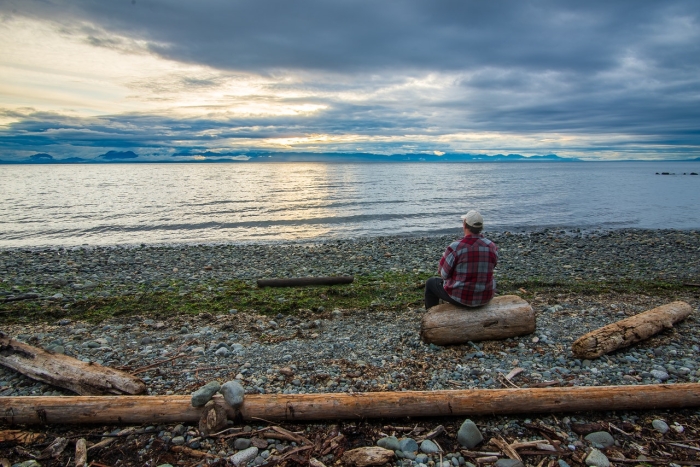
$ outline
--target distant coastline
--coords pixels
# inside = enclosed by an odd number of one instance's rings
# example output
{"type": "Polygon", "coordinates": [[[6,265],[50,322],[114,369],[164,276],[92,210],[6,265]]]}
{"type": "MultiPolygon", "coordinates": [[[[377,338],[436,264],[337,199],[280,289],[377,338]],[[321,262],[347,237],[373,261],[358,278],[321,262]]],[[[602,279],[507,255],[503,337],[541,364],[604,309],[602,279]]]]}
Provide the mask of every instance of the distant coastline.
{"type": "MultiPolygon", "coordinates": [[[[321,153],[299,152],[245,152],[218,153],[209,151],[201,152],[192,151],[179,153],[168,156],[140,155],[130,151],[109,151],[91,158],[75,157],[58,158],[44,152],[13,160],[0,160],[0,164],[9,165],[125,164],[154,163],[161,164],[184,163],[198,164],[205,163],[261,163],[284,162],[352,163],[521,163],[558,162],[556,163],[592,162],[572,157],[564,157],[554,154],[524,156],[520,154],[496,154],[438,153],[393,154],[389,155],[369,153],[321,153]]],[[[649,160],[627,159],[628,160],[594,161],[595,162],[660,162],[661,160],[649,160]]],[[[700,162],[700,157],[691,159],[662,160],[663,162],[700,162]]]]}

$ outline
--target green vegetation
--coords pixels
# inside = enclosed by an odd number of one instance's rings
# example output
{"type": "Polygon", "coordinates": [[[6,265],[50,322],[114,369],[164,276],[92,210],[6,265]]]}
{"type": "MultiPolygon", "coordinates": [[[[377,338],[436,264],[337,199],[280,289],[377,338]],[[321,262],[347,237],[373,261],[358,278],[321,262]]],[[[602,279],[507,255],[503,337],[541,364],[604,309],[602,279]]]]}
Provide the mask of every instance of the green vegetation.
{"type": "MultiPolygon", "coordinates": [[[[162,319],[183,314],[227,314],[230,309],[271,315],[284,314],[296,314],[302,312],[322,313],[336,308],[349,309],[405,310],[422,306],[423,296],[423,285],[429,274],[387,273],[380,276],[357,276],[353,284],[345,285],[287,288],[257,288],[252,281],[235,281],[203,283],[188,288],[185,284],[172,283],[169,290],[137,290],[107,297],[95,296],[66,305],[57,301],[27,300],[0,304],[0,321],[7,324],[23,322],[52,322],[61,318],[80,319],[95,322],[114,317],[139,315],[162,319]]],[[[629,293],[671,297],[679,292],[693,293],[697,290],[678,282],[640,281],[606,282],[584,281],[551,282],[539,279],[522,281],[500,280],[499,294],[517,293],[527,299],[544,294],[563,294],[594,295],[608,293],[629,293]]]]}

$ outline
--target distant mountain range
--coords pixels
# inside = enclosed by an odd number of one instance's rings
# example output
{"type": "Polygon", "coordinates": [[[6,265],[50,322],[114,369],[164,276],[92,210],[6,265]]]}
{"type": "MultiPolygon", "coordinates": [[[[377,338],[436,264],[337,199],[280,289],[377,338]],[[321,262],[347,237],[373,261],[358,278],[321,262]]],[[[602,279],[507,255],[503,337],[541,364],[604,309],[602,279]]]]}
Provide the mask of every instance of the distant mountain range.
{"type": "Polygon", "coordinates": [[[196,152],[178,153],[168,158],[149,156],[142,157],[132,151],[110,151],[93,158],[72,157],[60,159],[46,153],[39,153],[23,159],[8,161],[0,160],[1,164],[59,164],[92,163],[183,163],[217,163],[234,162],[238,163],[283,162],[332,162],[337,163],[360,162],[580,162],[580,159],[560,157],[554,154],[543,155],[525,156],[518,154],[498,154],[494,155],[480,154],[468,154],[448,153],[439,155],[433,154],[402,154],[386,155],[367,153],[308,153],[304,152],[286,153],[257,152],[251,153],[232,153],[196,152]]]}

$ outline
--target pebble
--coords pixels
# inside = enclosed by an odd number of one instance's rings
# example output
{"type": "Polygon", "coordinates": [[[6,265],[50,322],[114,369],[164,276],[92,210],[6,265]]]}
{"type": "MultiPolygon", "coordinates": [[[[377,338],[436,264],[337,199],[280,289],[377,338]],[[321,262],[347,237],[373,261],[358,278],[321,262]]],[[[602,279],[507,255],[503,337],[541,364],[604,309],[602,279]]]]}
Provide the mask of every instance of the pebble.
{"type": "Polygon", "coordinates": [[[658,432],[662,434],[666,434],[669,430],[670,429],[668,424],[664,421],[659,419],[656,419],[652,421],[652,427],[658,432]]]}
{"type": "Polygon", "coordinates": [[[399,440],[399,450],[405,454],[410,453],[414,453],[418,451],[419,447],[417,443],[414,439],[410,438],[403,438],[399,440]]]}
{"type": "Polygon", "coordinates": [[[233,444],[234,449],[239,450],[243,450],[248,449],[251,445],[251,440],[247,438],[236,438],[233,444]]]}
{"type": "Polygon", "coordinates": [[[376,444],[380,447],[390,450],[394,451],[399,450],[399,440],[394,436],[390,436],[388,437],[380,438],[376,444]]]}
{"type": "Polygon", "coordinates": [[[610,462],[608,458],[599,450],[594,448],[585,458],[585,462],[587,466],[598,467],[610,467],[610,462]]]}
{"type": "Polygon", "coordinates": [[[426,454],[434,454],[440,452],[440,450],[436,444],[433,441],[429,440],[423,440],[420,445],[420,451],[426,454]]]}
{"type": "Polygon", "coordinates": [[[253,446],[238,452],[230,457],[229,459],[231,463],[238,467],[247,463],[256,458],[258,454],[258,448],[253,446]]]}
{"type": "Polygon", "coordinates": [[[468,419],[460,426],[457,436],[459,444],[470,450],[483,441],[483,436],[478,428],[475,423],[468,419]]]}
{"type": "Polygon", "coordinates": [[[525,465],[520,461],[516,459],[500,459],[493,463],[494,467],[525,467],[525,465]]]}
{"type": "Polygon", "coordinates": [[[602,431],[590,433],[584,437],[595,448],[600,449],[604,449],[613,446],[615,442],[613,437],[608,432],[602,431]]]}
{"type": "Polygon", "coordinates": [[[240,407],[243,403],[244,399],[245,391],[239,382],[235,381],[228,381],[222,385],[220,391],[224,398],[227,403],[231,406],[235,408],[240,407]]]}
{"type": "Polygon", "coordinates": [[[213,395],[220,390],[220,383],[216,381],[212,381],[201,387],[195,391],[192,395],[191,402],[193,407],[203,407],[208,402],[212,399],[213,395]]]}

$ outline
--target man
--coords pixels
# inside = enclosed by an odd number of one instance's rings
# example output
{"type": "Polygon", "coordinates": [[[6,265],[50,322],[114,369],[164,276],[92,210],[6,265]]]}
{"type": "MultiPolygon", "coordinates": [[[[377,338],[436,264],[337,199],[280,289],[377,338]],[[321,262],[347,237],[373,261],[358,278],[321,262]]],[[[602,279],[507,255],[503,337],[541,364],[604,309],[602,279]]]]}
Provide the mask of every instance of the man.
{"type": "Polygon", "coordinates": [[[493,298],[495,287],[495,282],[493,276],[493,271],[498,259],[498,247],[492,242],[484,237],[481,233],[483,229],[483,219],[479,212],[471,209],[466,215],[462,216],[464,237],[460,240],[452,243],[448,246],[439,263],[438,271],[441,277],[430,278],[426,283],[425,290],[425,306],[426,310],[438,304],[440,299],[458,306],[475,307],[483,305],[493,298]]]}

